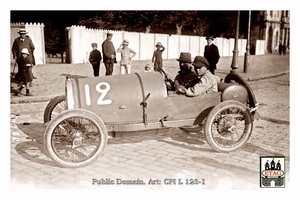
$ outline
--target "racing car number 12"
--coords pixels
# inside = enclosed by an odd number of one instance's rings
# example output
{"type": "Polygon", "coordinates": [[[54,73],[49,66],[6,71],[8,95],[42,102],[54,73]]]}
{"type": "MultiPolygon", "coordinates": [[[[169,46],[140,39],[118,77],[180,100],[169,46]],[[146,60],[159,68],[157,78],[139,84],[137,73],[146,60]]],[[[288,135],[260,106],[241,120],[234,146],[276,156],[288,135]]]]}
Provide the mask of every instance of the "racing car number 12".
{"type": "MultiPolygon", "coordinates": [[[[106,82],[99,82],[95,87],[96,91],[100,93],[100,95],[97,101],[97,104],[100,105],[104,105],[111,104],[112,102],[112,100],[110,99],[103,100],[110,89],[110,85],[106,82]]],[[[85,93],[86,101],[87,105],[91,105],[90,87],[88,84],[85,84],[85,93]]]]}

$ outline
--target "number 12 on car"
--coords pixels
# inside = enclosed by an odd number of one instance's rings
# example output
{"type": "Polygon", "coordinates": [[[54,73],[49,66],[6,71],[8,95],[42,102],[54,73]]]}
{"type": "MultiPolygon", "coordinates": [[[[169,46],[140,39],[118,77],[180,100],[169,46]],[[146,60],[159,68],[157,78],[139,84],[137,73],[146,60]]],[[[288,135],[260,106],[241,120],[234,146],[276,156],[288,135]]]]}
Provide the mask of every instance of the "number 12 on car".
{"type": "MultiPolygon", "coordinates": [[[[109,91],[110,89],[110,85],[106,82],[99,82],[95,87],[96,90],[100,95],[97,101],[97,104],[100,105],[107,105],[112,103],[112,100],[110,99],[104,99],[106,95],[109,91]]],[[[85,84],[85,92],[86,102],[89,107],[91,104],[91,99],[90,86],[87,84],[85,84]]]]}

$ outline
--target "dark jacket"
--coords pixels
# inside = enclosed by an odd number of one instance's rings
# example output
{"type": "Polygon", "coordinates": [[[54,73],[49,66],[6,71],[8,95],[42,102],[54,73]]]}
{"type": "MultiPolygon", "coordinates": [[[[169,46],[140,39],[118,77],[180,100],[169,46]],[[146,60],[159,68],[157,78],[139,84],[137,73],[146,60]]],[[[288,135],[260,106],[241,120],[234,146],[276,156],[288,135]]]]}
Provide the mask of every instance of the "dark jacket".
{"type": "Polygon", "coordinates": [[[89,57],[89,62],[93,65],[100,65],[100,60],[101,62],[102,58],[101,54],[99,50],[95,49],[96,50],[91,51],[89,57]]]}
{"type": "Polygon", "coordinates": [[[17,73],[15,77],[15,80],[20,82],[24,82],[27,83],[32,81],[32,77],[30,72],[29,69],[32,65],[29,59],[29,57],[23,58],[22,56],[19,60],[19,64],[18,65],[20,66],[20,70],[17,73]]]}
{"type": "Polygon", "coordinates": [[[116,58],[116,56],[113,60],[111,57],[111,55],[117,56],[116,55],[116,54],[114,46],[112,42],[107,39],[102,43],[103,62],[106,63],[117,63],[116,58]]]}
{"type": "Polygon", "coordinates": [[[35,61],[33,53],[35,48],[35,47],[30,37],[28,36],[26,36],[23,42],[21,39],[21,37],[16,38],[14,41],[12,46],[12,50],[13,58],[16,59],[17,63],[19,63],[19,59],[21,58],[21,51],[23,48],[27,48],[29,52],[29,60],[31,63],[31,64],[35,65],[35,61]]]}
{"type": "Polygon", "coordinates": [[[214,69],[218,68],[216,66],[216,65],[218,62],[220,57],[219,53],[218,48],[216,45],[212,44],[210,45],[206,45],[205,48],[204,53],[204,57],[206,58],[209,63],[209,68],[214,69]]]}

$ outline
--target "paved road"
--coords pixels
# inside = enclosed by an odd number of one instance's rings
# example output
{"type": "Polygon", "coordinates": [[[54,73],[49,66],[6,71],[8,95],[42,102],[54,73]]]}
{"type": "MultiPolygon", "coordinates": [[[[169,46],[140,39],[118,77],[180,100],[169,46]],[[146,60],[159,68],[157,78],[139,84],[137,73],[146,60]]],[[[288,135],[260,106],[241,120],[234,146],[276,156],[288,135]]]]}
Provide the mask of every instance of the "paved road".
{"type": "Polygon", "coordinates": [[[290,174],[289,170],[290,164],[289,99],[289,75],[283,75],[273,78],[249,82],[260,104],[259,111],[261,115],[261,120],[255,122],[253,133],[247,144],[240,151],[229,153],[216,153],[209,146],[205,140],[203,133],[191,134],[186,133],[176,128],[162,130],[157,133],[139,134],[117,138],[110,138],[104,156],[92,164],[82,168],[71,169],[58,167],[45,155],[42,139],[45,128],[43,124],[43,112],[47,103],[19,104],[11,104],[11,113],[19,114],[16,120],[11,122],[11,187],[16,188],[27,186],[39,189],[105,189],[120,188],[176,190],[181,189],[260,189],[260,156],[285,156],[286,180],[286,187],[289,187],[290,174]],[[139,184],[142,180],[145,184],[128,185],[124,184],[117,184],[121,180],[136,180],[139,184]],[[191,183],[195,179],[200,180],[200,184],[186,184],[186,179],[191,183]],[[110,183],[114,180],[114,184],[97,184],[100,183],[110,183]],[[176,186],[171,180],[176,179],[176,186]],[[183,184],[178,184],[180,178],[183,184]]]}

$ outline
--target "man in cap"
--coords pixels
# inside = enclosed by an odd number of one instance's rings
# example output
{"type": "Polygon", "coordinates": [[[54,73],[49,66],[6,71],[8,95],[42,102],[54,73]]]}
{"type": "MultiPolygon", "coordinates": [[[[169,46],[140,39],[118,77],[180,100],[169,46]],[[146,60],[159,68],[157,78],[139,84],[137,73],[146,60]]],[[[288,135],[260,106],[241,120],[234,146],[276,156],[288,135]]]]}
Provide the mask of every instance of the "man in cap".
{"type": "Polygon", "coordinates": [[[192,67],[191,62],[192,64],[191,55],[191,54],[187,52],[181,52],[180,55],[179,59],[176,60],[179,61],[180,72],[179,70],[177,75],[174,80],[175,91],[179,92],[178,91],[178,89],[183,86],[186,89],[193,86],[197,83],[197,74],[192,71],[192,67]]]}
{"type": "Polygon", "coordinates": [[[89,62],[92,64],[94,76],[97,77],[99,76],[100,62],[102,59],[101,53],[100,52],[97,48],[97,43],[92,43],[91,45],[93,49],[90,53],[89,58],[89,62]]]}
{"type": "Polygon", "coordinates": [[[121,58],[120,65],[121,69],[121,74],[130,74],[131,70],[131,60],[135,55],[136,57],[136,52],[130,48],[128,47],[129,43],[130,42],[126,39],[124,39],[124,40],[117,50],[117,53],[121,53],[121,58]]]}
{"type": "Polygon", "coordinates": [[[184,87],[180,87],[179,91],[187,96],[197,96],[206,93],[210,93],[217,92],[218,90],[218,83],[220,82],[220,78],[214,75],[208,70],[209,66],[208,62],[204,57],[200,56],[196,56],[192,64],[194,67],[194,69],[198,76],[198,83],[193,86],[187,89],[184,87]]]}
{"type": "Polygon", "coordinates": [[[107,38],[106,39],[102,44],[103,61],[106,69],[106,76],[111,75],[112,75],[113,71],[114,63],[117,63],[116,58],[116,54],[114,46],[111,40],[112,40],[113,34],[108,32],[107,34],[107,38]]]}
{"type": "MultiPolygon", "coordinates": [[[[12,47],[13,60],[14,59],[15,59],[17,64],[18,64],[18,70],[20,70],[19,61],[19,60],[22,56],[21,55],[21,51],[23,48],[27,48],[29,52],[29,60],[33,66],[34,64],[35,66],[35,61],[33,52],[34,52],[35,47],[31,39],[27,34],[26,30],[23,28],[21,28],[18,33],[19,33],[20,36],[14,40],[12,47]]],[[[32,73],[32,68],[30,68],[30,71],[32,75],[32,78],[35,78],[32,73]]]]}
{"type": "Polygon", "coordinates": [[[215,75],[215,71],[217,67],[216,65],[218,62],[220,57],[219,53],[218,48],[214,43],[213,45],[213,40],[214,40],[213,36],[207,36],[206,38],[207,42],[207,46],[206,44],[204,51],[204,56],[207,60],[209,64],[209,69],[213,75],[214,73],[215,75]]]}

